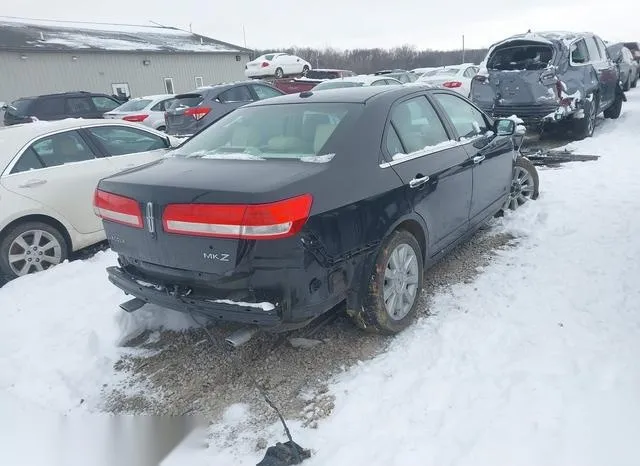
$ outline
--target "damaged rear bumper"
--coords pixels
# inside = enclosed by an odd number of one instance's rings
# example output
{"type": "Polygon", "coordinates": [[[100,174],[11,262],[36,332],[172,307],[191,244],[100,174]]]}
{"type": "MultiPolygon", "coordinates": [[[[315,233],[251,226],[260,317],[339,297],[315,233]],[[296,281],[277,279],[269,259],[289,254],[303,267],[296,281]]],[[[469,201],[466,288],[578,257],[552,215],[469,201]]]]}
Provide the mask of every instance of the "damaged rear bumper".
{"type": "Polygon", "coordinates": [[[546,121],[562,120],[570,116],[573,112],[567,112],[565,107],[554,105],[497,105],[489,108],[483,108],[484,111],[495,118],[507,118],[514,115],[523,120],[526,125],[533,125],[542,123],[546,121]]]}
{"type": "MultiPolygon", "coordinates": [[[[305,296],[300,296],[300,288],[268,301],[255,300],[254,296],[264,296],[267,292],[273,297],[273,287],[263,291],[258,290],[251,296],[235,300],[216,296],[215,289],[210,289],[204,292],[201,287],[193,289],[187,286],[163,284],[159,281],[132,274],[123,267],[107,267],[108,278],[111,283],[129,295],[151,304],[183,313],[196,313],[216,321],[255,325],[272,332],[282,332],[304,327],[315,318],[330,310],[345,299],[345,293],[337,290],[319,299],[310,292],[305,296]]],[[[288,277],[273,275],[276,283],[286,283],[288,277]]]]}

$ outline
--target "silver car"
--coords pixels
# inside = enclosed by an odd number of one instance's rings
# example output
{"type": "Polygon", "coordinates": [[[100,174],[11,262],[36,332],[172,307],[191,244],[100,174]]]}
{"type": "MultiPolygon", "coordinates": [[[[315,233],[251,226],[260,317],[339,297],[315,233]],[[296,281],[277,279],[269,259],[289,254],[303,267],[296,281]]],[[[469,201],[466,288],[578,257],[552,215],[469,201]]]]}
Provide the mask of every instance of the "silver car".
{"type": "Polygon", "coordinates": [[[160,95],[154,95],[135,98],[128,101],[115,109],[104,114],[104,118],[117,119],[122,119],[127,121],[140,123],[151,128],[162,131],[166,131],[166,126],[164,114],[171,102],[172,102],[176,94],[162,94],[160,95]]]}

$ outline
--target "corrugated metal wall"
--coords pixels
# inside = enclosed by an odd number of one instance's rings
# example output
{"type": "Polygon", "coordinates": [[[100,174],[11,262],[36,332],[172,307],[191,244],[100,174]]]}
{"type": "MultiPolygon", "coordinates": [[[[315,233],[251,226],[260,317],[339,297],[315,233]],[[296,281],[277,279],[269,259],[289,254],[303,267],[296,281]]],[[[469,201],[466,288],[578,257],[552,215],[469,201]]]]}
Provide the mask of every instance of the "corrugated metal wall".
{"type": "Polygon", "coordinates": [[[205,85],[214,83],[244,79],[244,68],[249,59],[248,54],[238,53],[241,61],[236,61],[236,54],[209,54],[201,53],[167,54],[75,52],[71,53],[34,52],[26,53],[0,52],[0,101],[9,102],[15,98],[39,94],[82,90],[112,94],[112,84],[128,83],[132,97],[144,95],[165,93],[165,85],[164,78],[172,78],[175,93],[187,92],[196,88],[196,77],[202,77],[205,85]],[[150,63],[142,64],[146,59],[150,63]]]}

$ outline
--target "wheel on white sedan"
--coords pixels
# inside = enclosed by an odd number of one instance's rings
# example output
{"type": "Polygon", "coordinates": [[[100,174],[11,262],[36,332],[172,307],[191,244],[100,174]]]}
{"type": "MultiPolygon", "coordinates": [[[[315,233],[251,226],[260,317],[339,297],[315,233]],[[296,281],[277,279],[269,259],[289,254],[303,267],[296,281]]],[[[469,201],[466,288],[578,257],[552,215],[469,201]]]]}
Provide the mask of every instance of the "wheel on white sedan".
{"type": "Polygon", "coordinates": [[[518,156],[515,164],[509,196],[502,210],[514,210],[528,201],[537,199],[539,192],[539,176],[536,168],[530,160],[522,156],[518,156]]]}
{"type": "Polygon", "coordinates": [[[275,77],[279,79],[282,78],[283,78],[284,74],[283,69],[279,67],[275,70],[275,77]]]}
{"type": "Polygon", "coordinates": [[[378,254],[373,272],[363,302],[363,306],[360,313],[350,313],[357,326],[369,332],[387,334],[396,334],[408,327],[416,315],[419,298],[423,285],[423,254],[416,238],[406,230],[398,230],[391,234],[383,244],[378,254]]]}
{"type": "Polygon", "coordinates": [[[32,273],[48,269],[62,262],[68,258],[68,249],[67,244],[61,232],[51,225],[41,222],[26,222],[17,225],[4,233],[0,241],[0,275],[7,280],[32,273]]]}

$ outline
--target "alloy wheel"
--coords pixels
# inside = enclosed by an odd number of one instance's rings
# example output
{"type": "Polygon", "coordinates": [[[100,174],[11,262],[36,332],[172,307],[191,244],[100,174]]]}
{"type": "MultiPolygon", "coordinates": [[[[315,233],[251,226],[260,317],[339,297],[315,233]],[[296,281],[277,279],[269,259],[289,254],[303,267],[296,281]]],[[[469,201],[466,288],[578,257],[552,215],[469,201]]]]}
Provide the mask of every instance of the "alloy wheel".
{"type": "Polygon", "coordinates": [[[514,173],[512,181],[510,195],[505,205],[505,209],[509,209],[514,210],[532,198],[535,189],[533,177],[527,170],[519,166],[515,166],[514,173]]]}
{"type": "Polygon", "coordinates": [[[62,248],[59,242],[53,235],[46,231],[40,230],[29,230],[22,233],[13,240],[9,247],[8,258],[9,265],[13,272],[18,276],[22,276],[34,272],[45,270],[61,262],[62,254],[62,248]]]}
{"type": "Polygon", "coordinates": [[[391,254],[387,263],[385,271],[383,287],[383,297],[386,311],[390,318],[397,321],[402,319],[408,315],[416,299],[419,280],[419,275],[418,259],[413,248],[407,244],[403,243],[398,245],[391,254]]]}

